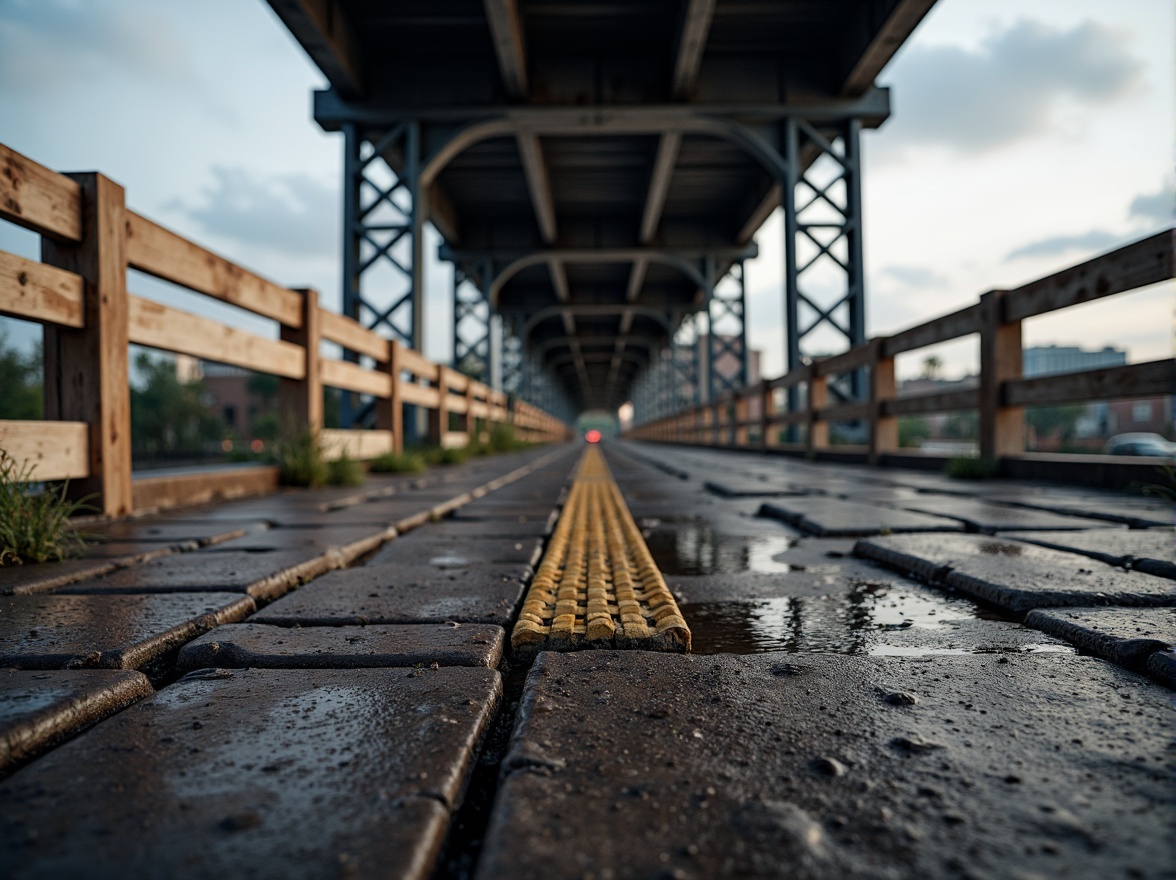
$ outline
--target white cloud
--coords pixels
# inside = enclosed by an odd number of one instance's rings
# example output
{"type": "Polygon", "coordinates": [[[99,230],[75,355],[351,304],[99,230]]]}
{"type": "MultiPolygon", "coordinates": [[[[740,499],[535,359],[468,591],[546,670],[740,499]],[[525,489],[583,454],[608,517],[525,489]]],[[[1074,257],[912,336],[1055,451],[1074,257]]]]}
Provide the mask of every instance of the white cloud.
{"type": "Polygon", "coordinates": [[[912,45],[893,70],[896,112],[888,145],[891,150],[931,146],[945,147],[960,154],[980,153],[1045,132],[1056,126],[1060,109],[1069,103],[1088,111],[1114,102],[1131,92],[1139,83],[1144,65],[1134,56],[1124,32],[1089,20],[1068,29],[1060,29],[1024,17],[1003,28],[994,28],[975,50],[956,45],[912,45]]]}

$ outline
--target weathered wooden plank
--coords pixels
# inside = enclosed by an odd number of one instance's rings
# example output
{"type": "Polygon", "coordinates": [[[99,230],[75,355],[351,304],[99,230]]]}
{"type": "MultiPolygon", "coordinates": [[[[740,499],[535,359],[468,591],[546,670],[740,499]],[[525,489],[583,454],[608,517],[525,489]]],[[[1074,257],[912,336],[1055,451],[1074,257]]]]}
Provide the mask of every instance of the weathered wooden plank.
{"type": "Polygon", "coordinates": [[[813,363],[819,376],[835,376],[852,369],[862,367],[868,364],[871,358],[871,350],[869,344],[864,344],[841,354],[823,359],[813,363]]]}
{"type": "Polygon", "coordinates": [[[808,421],[808,415],[807,411],[789,412],[777,413],[771,416],[766,420],[768,424],[775,425],[784,425],[803,424],[808,421]]]}
{"type": "Polygon", "coordinates": [[[323,358],[320,363],[320,375],[323,384],[329,386],[385,398],[391,394],[392,377],[385,372],[365,369],[360,365],[348,362],[323,358]]]}
{"type": "Polygon", "coordinates": [[[267,339],[220,323],[135,296],[129,296],[130,342],[171,352],[189,355],[293,379],[305,377],[305,353],[301,347],[292,343],[267,339]]]}
{"type": "Polygon", "coordinates": [[[809,376],[809,369],[807,365],[803,365],[794,369],[775,379],[771,380],[770,384],[773,389],[778,388],[790,388],[808,380],[809,376]]]}
{"type": "Polygon", "coordinates": [[[0,314],[47,323],[79,328],[84,325],[84,282],[80,275],[38,262],[0,251],[0,314]]]}
{"type": "Polygon", "coordinates": [[[113,517],[128,514],[133,508],[131,468],[130,404],[128,354],[128,298],[126,289],[125,194],[121,186],[96,172],[73,176],[82,191],[84,239],[77,244],[45,238],[41,243],[44,262],[78,274],[84,279],[84,328],[44,325],[45,415],[52,420],[85,422],[89,425],[89,476],[70,487],[79,495],[95,495],[102,512],[113,517]]]}
{"type": "Polygon", "coordinates": [[[869,403],[844,403],[823,408],[818,411],[816,416],[821,420],[827,422],[834,422],[851,421],[868,418],[870,410],[869,403]]]}
{"type": "Polygon", "coordinates": [[[1139,288],[1176,277],[1176,230],[1170,229],[1008,292],[1003,303],[1002,319],[1006,322],[1013,322],[1115,294],[1139,288]]]}
{"type": "Polygon", "coordinates": [[[127,259],[131,267],[278,321],[290,327],[299,327],[302,320],[301,300],[298,295],[263,278],[193,243],[173,232],[131,211],[126,211],[127,259]]]}
{"type": "Polygon", "coordinates": [[[133,485],[134,510],[138,511],[167,509],[174,507],[263,494],[276,490],[279,486],[279,467],[272,465],[245,466],[217,470],[201,469],[199,473],[161,476],[143,476],[135,479],[133,485]]]}
{"type": "Polygon", "coordinates": [[[388,361],[388,340],[373,331],[363,327],[353,319],[325,309],[319,309],[322,337],[352,351],[369,356],[380,362],[388,361]]]}
{"type": "Polygon", "coordinates": [[[1007,406],[1048,406],[1104,400],[1167,396],[1176,391],[1176,358],[1065,374],[1036,377],[1004,382],[1001,398],[1007,406]]]}
{"type": "Polygon", "coordinates": [[[886,400],[882,402],[882,412],[888,416],[909,415],[946,412],[977,408],[979,404],[979,389],[971,388],[886,400]]]}
{"type": "Polygon", "coordinates": [[[390,430],[356,430],[324,429],[319,434],[319,440],[327,458],[339,458],[344,452],[353,459],[364,460],[372,459],[391,451],[393,447],[393,436],[390,430]]]}
{"type": "Polygon", "coordinates": [[[408,371],[417,377],[436,383],[438,375],[438,366],[430,361],[414,349],[404,347],[401,352],[401,369],[408,371]]]}
{"type": "Polygon", "coordinates": [[[883,344],[883,355],[888,357],[980,332],[980,309],[978,303],[966,308],[934,319],[886,338],[883,344]]]}
{"type": "Polygon", "coordinates": [[[80,241],[82,234],[82,190],[77,181],[57,173],[0,144],[0,218],[48,236],[65,241],[80,241]]]}
{"type": "Polygon", "coordinates": [[[31,476],[36,480],[53,480],[83,478],[89,476],[88,424],[80,422],[48,421],[0,421],[0,448],[19,462],[26,462],[35,468],[31,476]]]}
{"type": "Polygon", "coordinates": [[[402,402],[405,404],[421,406],[432,409],[438,407],[439,390],[403,380],[398,383],[402,402]]]}
{"type": "Polygon", "coordinates": [[[318,294],[316,290],[308,288],[299,291],[302,298],[303,320],[300,327],[290,327],[280,324],[280,337],[282,341],[296,346],[303,352],[304,362],[303,376],[298,379],[285,378],[280,381],[278,399],[280,418],[284,420],[292,419],[294,424],[312,433],[318,432],[323,426],[324,399],[320,365],[321,358],[322,319],[325,314],[318,306],[318,294]]]}

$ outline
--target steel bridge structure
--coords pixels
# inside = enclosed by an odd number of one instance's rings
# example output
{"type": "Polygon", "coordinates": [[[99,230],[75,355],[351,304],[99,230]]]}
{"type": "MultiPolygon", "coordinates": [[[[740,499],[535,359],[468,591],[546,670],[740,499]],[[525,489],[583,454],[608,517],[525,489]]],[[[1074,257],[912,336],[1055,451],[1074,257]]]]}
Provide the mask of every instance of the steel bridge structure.
{"type": "MultiPolygon", "coordinates": [[[[443,238],[440,256],[453,264],[453,366],[566,417],[632,400],[640,422],[736,388],[748,380],[744,261],[756,255],[755,233],[775,209],[783,209],[786,367],[794,370],[816,354],[833,355],[865,342],[860,132],[883,124],[890,112],[889,94],[874,79],[932,6],[935,0],[629,0],[619,3],[591,0],[439,0],[427,4],[368,0],[267,0],[330,83],[313,96],[313,117],[323,129],[343,133],[344,167],[343,303],[345,315],[419,350],[424,339],[424,233],[429,222],[443,238]]],[[[860,376],[832,389],[846,399],[862,395],[860,376]]]]}

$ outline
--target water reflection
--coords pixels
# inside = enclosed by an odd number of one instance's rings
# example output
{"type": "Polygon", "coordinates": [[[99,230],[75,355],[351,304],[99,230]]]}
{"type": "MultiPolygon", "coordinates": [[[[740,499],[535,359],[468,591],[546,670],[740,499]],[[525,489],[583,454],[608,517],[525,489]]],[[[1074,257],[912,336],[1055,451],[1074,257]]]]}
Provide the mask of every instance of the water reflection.
{"type": "Polygon", "coordinates": [[[774,559],[795,544],[796,539],[786,535],[740,536],[716,533],[712,526],[704,520],[682,519],[668,523],[664,520],[646,519],[641,521],[644,537],[656,564],[665,576],[687,576],[749,572],[785,574],[792,569],[787,563],[774,559]]]}
{"type": "Polygon", "coordinates": [[[1047,641],[1042,635],[1005,621],[993,620],[984,625],[988,639],[980,638],[974,630],[964,635],[951,622],[982,619],[974,604],[965,600],[935,595],[915,585],[906,587],[892,583],[859,582],[842,594],[775,598],[750,601],[683,604],[682,612],[691,629],[694,653],[723,653],[746,654],[770,652],[899,655],[907,656],[998,651],[1034,652],[1072,649],[1047,641]],[[980,647],[960,643],[984,642],[980,647]]]}

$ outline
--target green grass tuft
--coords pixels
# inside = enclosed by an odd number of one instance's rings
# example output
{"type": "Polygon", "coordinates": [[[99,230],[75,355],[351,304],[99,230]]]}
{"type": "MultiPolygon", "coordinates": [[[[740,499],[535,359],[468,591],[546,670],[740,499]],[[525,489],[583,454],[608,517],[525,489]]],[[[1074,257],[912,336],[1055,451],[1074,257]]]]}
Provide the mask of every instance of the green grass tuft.
{"type": "Polygon", "coordinates": [[[374,459],[369,465],[369,471],[375,473],[396,473],[419,474],[424,472],[427,468],[427,462],[421,454],[412,452],[400,453],[388,452],[374,459]]]}
{"type": "Polygon", "coordinates": [[[84,500],[71,501],[66,498],[67,484],[47,486],[40,493],[32,492],[34,466],[20,464],[4,451],[0,449],[0,566],[57,561],[80,552],[86,542],[71,526],[70,517],[84,510],[92,510],[84,500]]]}
{"type": "Polygon", "coordinates": [[[290,439],[279,440],[276,445],[276,457],[279,470],[279,480],[282,485],[294,487],[317,488],[327,484],[330,477],[330,471],[320,442],[316,435],[307,432],[303,432],[290,439]]]}
{"type": "Polygon", "coordinates": [[[957,479],[982,480],[997,477],[999,470],[999,466],[995,461],[969,456],[955,456],[948,461],[945,471],[948,476],[957,479]]]}
{"type": "Polygon", "coordinates": [[[345,452],[338,458],[327,462],[328,475],[327,480],[330,485],[337,486],[359,486],[365,481],[365,473],[363,467],[345,452]]]}

